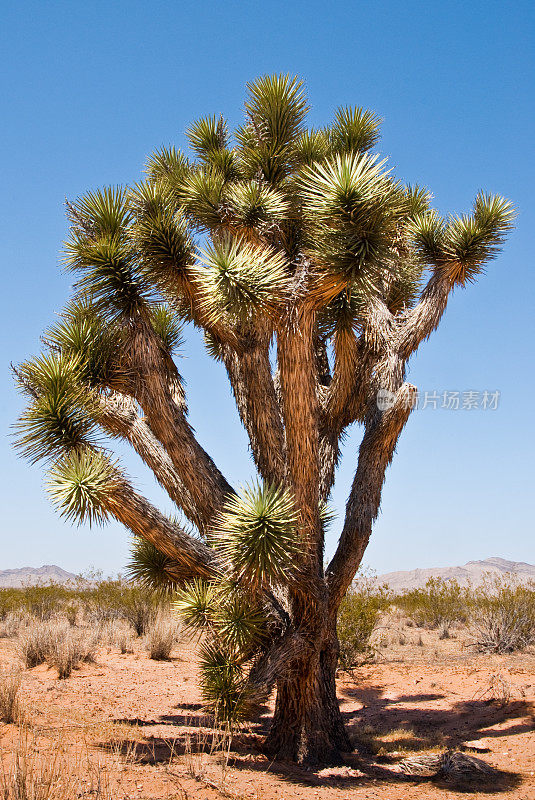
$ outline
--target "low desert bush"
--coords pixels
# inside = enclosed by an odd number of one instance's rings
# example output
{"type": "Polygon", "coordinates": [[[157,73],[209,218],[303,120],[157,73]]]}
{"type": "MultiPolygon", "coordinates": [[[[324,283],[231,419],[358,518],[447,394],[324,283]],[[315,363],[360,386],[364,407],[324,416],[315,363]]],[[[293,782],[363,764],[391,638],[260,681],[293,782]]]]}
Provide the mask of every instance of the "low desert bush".
{"type": "Polygon", "coordinates": [[[18,722],[21,720],[21,709],[18,695],[21,684],[21,669],[12,669],[0,672],[0,721],[7,723],[18,722]]]}
{"type": "Polygon", "coordinates": [[[50,651],[51,641],[51,628],[49,623],[37,620],[30,620],[19,632],[18,649],[24,663],[27,668],[32,668],[45,662],[50,651]]]}
{"type": "Polygon", "coordinates": [[[378,586],[373,578],[359,576],[348,591],[341,605],[338,617],[337,629],[340,648],[339,665],[341,670],[350,670],[363,660],[371,653],[370,638],[377,624],[380,614],[390,605],[390,593],[385,586],[378,586]]]}
{"type": "Polygon", "coordinates": [[[51,625],[49,647],[46,657],[47,663],[58,670],[58,678],[63,679],[69,678],[73,670],[79,667],[82,662],[93,662],[98,644],[98,632],[81,629],[74,629],[68,625],[58,623],[51,625]]]}
{"type": "Polygon", "coordinates": [[[475,600],[470,618],[470,627],[475,648],[483,652],[505,653],[523,649],[528,646],[535,643],[535,584],[522,585],[512,576],[489,576],[475,592],[475,600]]]}
{"type": "Polygon", "coordinates": [[[165,660],[169,659],[173,648],[182,637],[180,625],[173,618],[160,614],[156,618],[153,624],[146,634],[146,648],[151,659],[156,660],[165,660]]]}
{"type": "Polygon", "coordinates": [[[63,679],[69,677],[73,669],[79,666],[81,662],[93,661],[99,641],[99,633],[85,628],[74,628],[64,619],[53,619],[46,621],[33,620],[21,630],[19,637],[19,650],[26,667],[31,668],[46,662],[57,669],[59,678],[63,679]]]}
{"type": "Polygon", "coordinates": [[[441,628],[443,632],[449,629],[454,622],[466,623],[473,601],[473,593],[470,587],[460,586],[456,580],[446,580],[438,578],[430,578],[424,587],[406,591],[396,597],[394,601],[397,606],[410,616],[417,626],[436,629],[441,628]]]}

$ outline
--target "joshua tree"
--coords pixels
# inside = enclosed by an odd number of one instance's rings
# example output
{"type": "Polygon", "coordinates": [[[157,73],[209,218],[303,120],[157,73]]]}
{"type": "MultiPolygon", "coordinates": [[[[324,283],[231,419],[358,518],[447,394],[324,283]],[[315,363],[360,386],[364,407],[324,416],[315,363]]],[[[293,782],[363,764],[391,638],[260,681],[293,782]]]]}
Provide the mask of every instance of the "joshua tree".
{"type": "Polygon", "coordinates": [[[503,242],[515,216],[509,201],[480,192],[469,215],[443,217],[431,207],[428,191],[396,181],[386,163],[370,152],[378,140],[379,118],[362,108],[340,108],[329,128],[313,130],[303,127],[308,108],[301,82],[286,76],[263,77],[248,86],[244,124],[231,135],[223,118],[205,117],[187,131],[192,158],[172,147],[159,150],[147,159],[145,180],[129,188],[106,188],[66,204],[71,226],[65,253],[66,267],[77,276],[72,301],[44,337],[45,352],[14,370],[30,401],[19,422],[18,444],[29,459],[48,462],[48,491],[66,518],[92,523],[115,517],[136,535],[133,571],[141,579],[178,589],[177,607],[190,626],[208,628],[201,652],[204,694],[225,718],[234,719],[276,686],[275,714],[265,747],[273,756],[308,763],[335,759],[352,748],[340,714],[335,688],[337,610],[359,566],[378,513],[385,472],[412,407],[415,389],[405,381],[406,363],[439,323],[453,289],[475,279],[503,242]],[[224,364],[258,475],[258,483],[241,490],[233,488],[197,440],[187,417],[186,397],[173,355],[184,321],[203,329],[208,355],[224,364]],[[344,433],[356,422],[364,431],[337,548],[328,566],[324,565],[325,508],[332,488],[344,433]],[[163,515],[137,492],[110,451],[111,439],[127,440],[152,471],[188,523],[163,515]]]}

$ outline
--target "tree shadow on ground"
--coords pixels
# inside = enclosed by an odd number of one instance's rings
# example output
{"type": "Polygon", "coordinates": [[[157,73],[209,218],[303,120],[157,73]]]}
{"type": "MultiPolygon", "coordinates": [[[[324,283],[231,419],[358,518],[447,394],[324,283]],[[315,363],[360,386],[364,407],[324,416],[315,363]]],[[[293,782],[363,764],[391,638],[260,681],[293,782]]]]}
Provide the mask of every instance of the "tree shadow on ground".
{"type": "MultiPolygon", "coordinates": [[[[459,701],[450,709],[422,709],[418,703],[443,699],[445,695],[426,693],[402,695],[393,699],[385,697],[380,687],[346,688],[341,699],[342,713],[357,751],[345,755],[343,767],[308,771],[293,764],[271,763],[261,755],[261,743],[270,721],[269,709],[265,706],[257,722],[234,736],[228,765],[234,769],[271,773],[286,783],[305,786],[352,788],[372,782],[413,784],[431,780],[404,775],[397,765],[402,758],[440,745],[452,749],[470,750],[465,743],[476,739],[517,735],[534,729],[531,706],[523,700],[500,706],[488,700],[459,701]],[[343,705],[356,699],[363,703],[362,709],[346,711],[343,705]],[[492,726],[508,721],[517,722],[504,729],[492,730],[492,726]],[[396,750],[403,749],[403,756],[396,750]]],[[[190,714],[167,714],[151,720],[125,719],[114,721],[146,727],[163,725],[190,729],[177,731],[177,736],[162,736],[145,731],[144,739],[135,743],[135,760],[139,763],[155,765],[186,754],[220,754],[221,734],[213,729],[213,716],[204,713],[202,704],[189,704],[190,714]]],[[[488,793],[496,793],[508,791],[520,785],[523,779],[519,773],[496,770],[490,778],[482,776],[476,783],[460,778],[438,776],[431,781],[437,790],[488,793]]],[[[133,742],[126,738],[124,742],[112,746],[132,758],[133,742]]]]}
{"type": "Polygon", "coordinates": [[[355,711],[344,711],[344,700],[341,701],[342,714],[351,736],[355,738],[357,746],[364,730],[370,726],[379,737],[393,730],[404,729],[411,731],[422,741],[440,739],[444,746],[450,748],[462,748],[466,743],[482,737],[486,739],[520,734],[535,729],[535,719],[531,704],[523,700],[500,704],[492,700],[476,699],[456,702],[450,709],[419,708],[418,703],[426,700],[441,699],[442,695],[432,695],[416,694],[399,696],[394,699],[384,697],[382,689],[375,687],[353,688],[344,692],[345,696],[363,702],[363,707],[355,711]],[[497,725],[501,725],[508,721],[517,722],[506,728],[492,729],[497,725]]]}

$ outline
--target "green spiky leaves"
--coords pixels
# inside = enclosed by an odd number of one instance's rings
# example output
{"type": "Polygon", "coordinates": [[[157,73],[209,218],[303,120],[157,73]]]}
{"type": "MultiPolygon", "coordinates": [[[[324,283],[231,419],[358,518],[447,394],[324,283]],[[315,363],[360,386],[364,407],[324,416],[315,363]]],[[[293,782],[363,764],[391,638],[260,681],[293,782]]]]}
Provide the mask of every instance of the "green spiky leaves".
{"type": "Polygon", "coordinates": [[[177,592],[173,606],[174,611],[178,614],[186,627],[193,632],[201,631],[210,627],[217,612],[217,590],[213,584],[199,579],[196,579],[177,592]]]}
{"type": "Polygon", "coordinates": [[[496,255],[512,227],[516,215],[513,205],[507,200],[498,196],[480,193],[476,197],[471,215],[452,216],[446,221],[433,211],[415,216],[409,229],[410,233],[423,260],[435,266],[441,274],[446,276],[454,283],[463,285],[472,280],[481,272],[485,264],[496,255]]]}
{"type": "Polygon", "coordinates": [[[203,698],[207,706],[214,714],[217,720],[227,725],[231,728],[247,719],[250,715],[252,706],[250,692],[240,658],[233,649],[211,640],[202,644],[199,651],[199,664],[201,677],[200,684],[203,698]]]}
{"type": "Polygon", "coordinates": [[[358,107],[345,107],[338,110],[335,116],[335,120],[330,130],[330,149],[333,154],[342,154],[363,153],[371,149],[377,142],[379,138],[379,131],[380,119],[374,112],[358,107]]]}
{"type": "Polygon", "coordinates": [[[137,185],[130,195],[130,202],[137,216],[131,230],[131,239],[136,249],[140,264],[140,272],[144,280],[156,285],[164,295],[174,297],[180,289],[181,283],[187,275],[187,271],[193,260],[193,244],[185,221],[177,209],[177,202],[171,190],[163,185],[147,182],[137,185]]]}
{"type": "Polygon", "coordinates": [[[60,454],[77,448],[97,445],[99,438],[92,416],[92,400],[90,392],[82,382],[80,361],[77,357],[50,353],[24,363],[16,371],[22,389],[32,398],[16,425],[16,445],[23,455],[33,463],[39,460],[54,458],[60,454]]]}
{"type": "Polygon", "coordinates": [[[252,244],[242,239],[237,239],[227,235],[217,242],[202,251],[202,260],[207,268],[197,270],[196,279],[207,316],[215,323],[226,317],[233,321],[244,321],[255,313],[276,314],[277,309],[284,301],[288,278],[284,256],[274,250],[252,244]]]}
{"type": "Polygon", "coordinates": [[[311,253],[315,261],[362,289],[376,286],[377,272],[383,265],[393,241],[397,223],[403,211],[402,201],[403,195],[398,184],[393,181],[385,167],[386,162],[365,155],[354,154],[341,156],[303,169],[298,182],[304,200],[304,213],[310,227],[311,253]]]}
{"type": "Polygon", "coordinates": [[[234,579],[244,585],[256,588],[279,584],[287,584],[295,573],[300,546],[297,530],[298,517],[294,501],[290,492],[284,488],[265,485],[246,486],[240,495],[231,498],[215,523],[212,542],[234,579]]]}
{"type": "Polygon", "coordinates": [[[227,193],[227,199],[233,223],[238,227],[265,232],[274,227],[281,225],[287,217],[289,210],[289,204],[284,194],[258,181],[248,181],[234,185],[227,193]]]}
{"type": "Polygon", "coordinates": [[[116,466],[107,455],[99,451],[87,448],[72,451],[57,462],[50,470],[47,477],[46,488],[53,502],[64,517],[77,523],[102,524],[108,519],[109,503],[114,499],[120,480],[116,466]]]}
{"type": "Polygon", "coordinates": [[[260,177],[272,185],[280,183],[290,172],[295,162],[295,143],[302,131],[302,126],[308,110],[302,82],[287,75],[263,76],[252,83],[248,84],[249,96],[245,106],[247,123],[235,133],[239,144],[239,160],[246,175],[252,178],[260,177]]]}
{"type": "Polygon", "coordinates": [[[176,590],[179,582],[180,565],[159,550],[150,542],[136,535],[132,540],[130,560],[126,566],[125,573],[128,579],[143,586],[148,590],[167,595],[176,590]]]}
{"type": "Polygon", "coordinates": [[[249,97],[245,105],[247,115],[256,135],[260,141],[283,147],[293,141],[299,134],[308,109],[303,82],[296,78],[281,74],[276,76],[264,76],[247,85],[249,97]]]}

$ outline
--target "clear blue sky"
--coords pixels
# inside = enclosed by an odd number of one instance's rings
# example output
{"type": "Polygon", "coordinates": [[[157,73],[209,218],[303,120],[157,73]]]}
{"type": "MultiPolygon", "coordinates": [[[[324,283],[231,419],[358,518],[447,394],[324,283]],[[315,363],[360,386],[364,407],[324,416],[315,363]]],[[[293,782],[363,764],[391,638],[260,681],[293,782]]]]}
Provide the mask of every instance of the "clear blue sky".
{"type": "MultiPolygon", "coordinates": [[[[430,186],[442,212],[467,210],[480,187],[510,196],[520,209],[518,225],[505,250],[476,285],[455,293],[440,329],[411,363],[411,380],[423,390],[500,390],[498,411],[416,410],[402,437],[383,497],[382,512],[365,560],[378,571],[460,563],[493,555],[535,563],[533,466],[535,382],[533,375],[533,260],[534,22],[533,3],[453,0],[351,2],[302,0],[172,2],[137,0],[19,2],[3,5],[0,81],[2,86],[0,241],[2,278],[1,307],[1,434],[2,504],[0,569],[53,562],[76,572],[91,565],[109,572],[120,569],[127,558],[128,538],[118,525],[94,530],[72,528],[55,516],[43,492],[41,470],[16,459],[7,435],[22,405],[10,378],[9,365],[39,350],[39,336],[69,295],[69,280],[57,264],[66,229],[62,202],[98,185],[128,183],[139,178],[144,158],[157,145],[184,144],[183,132],[191,120],[206,113],[222,112],[234,124],[241,122],[245,82],[265,72],[294,72],[306,79],[312,107],[310,124],[326,124],[340,103],[368,106],[385,118],[380,152],[390,156],[400,178],[430,186]]],[[[180,368],[187,379],[192,421],[202,442],[232,482],[239,483],[251,476],[251,467],[224,375],[203,353],[198,334],[191,335],[180,368]]],[[[333,501],[341,514],[355,464],[358,433],[349,438],[333,501]]],[[[150,475],[130,456],[125,463],[143,491],[168,507],[150,475]]]]}

